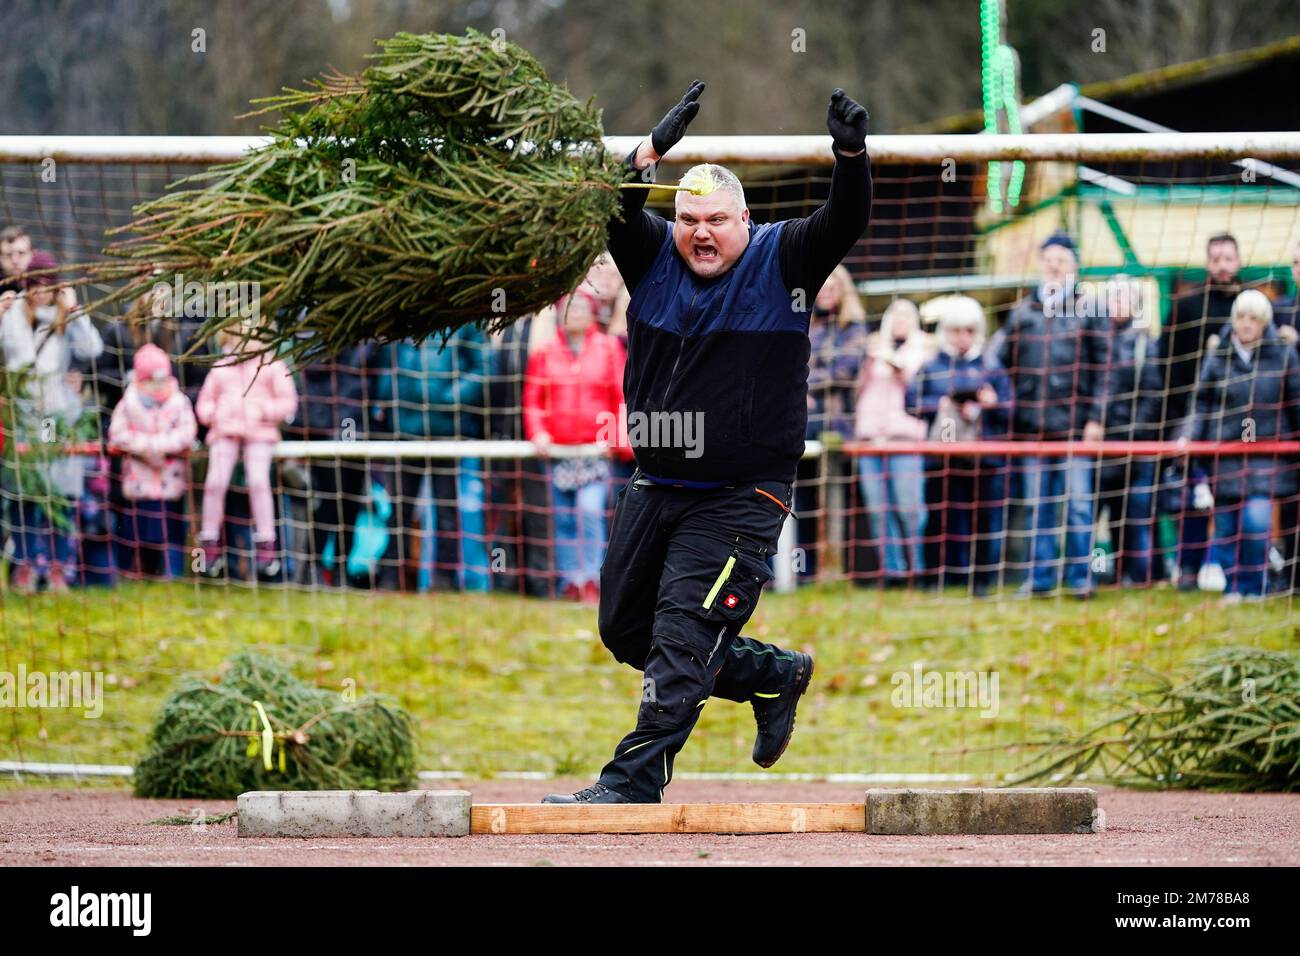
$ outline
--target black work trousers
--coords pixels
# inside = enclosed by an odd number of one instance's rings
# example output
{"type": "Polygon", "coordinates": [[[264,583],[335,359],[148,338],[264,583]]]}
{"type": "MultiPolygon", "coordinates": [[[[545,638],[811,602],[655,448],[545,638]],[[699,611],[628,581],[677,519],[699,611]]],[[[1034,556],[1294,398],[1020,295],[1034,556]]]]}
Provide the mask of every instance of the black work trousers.
{"type": "Polygon", "coordinates": [[[643,691],[635,729],[622,739],[598,780],[636,802],[662,802],[663,789],[671,779],[673,763],[710,696],[744,703],[792,684],[795,660],[793,653],[740,635],[772,573],[767,559],[775,553],[782,524],[792,504],[792,483],[777,481],[741,482],[715,489],[680,488],[652,483],[637,470],[618,493],[608,548],[601,570],[599,625],[602,640],[617,660],[644,672],[643,691]]]}

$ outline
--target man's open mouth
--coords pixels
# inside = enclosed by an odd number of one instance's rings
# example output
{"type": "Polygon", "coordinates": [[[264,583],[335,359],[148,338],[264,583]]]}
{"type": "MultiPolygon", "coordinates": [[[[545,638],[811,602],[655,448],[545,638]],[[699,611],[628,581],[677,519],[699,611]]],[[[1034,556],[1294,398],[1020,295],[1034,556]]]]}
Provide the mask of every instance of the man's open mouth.
{"type": "Polygon", "coordinates": [[[693,253],[696,258],[708,260],[716,260],[718,256],[717,247],[710,244],[695,244],[693,247],[693,253]]]}

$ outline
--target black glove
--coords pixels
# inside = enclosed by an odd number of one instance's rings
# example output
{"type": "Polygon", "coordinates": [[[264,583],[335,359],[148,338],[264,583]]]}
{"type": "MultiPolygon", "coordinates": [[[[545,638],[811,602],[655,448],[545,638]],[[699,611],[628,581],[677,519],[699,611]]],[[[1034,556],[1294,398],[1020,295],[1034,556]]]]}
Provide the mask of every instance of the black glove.
{"type": "Polygon", "coordinates": [[[651,135],[651,141],[654,152],[662,157],[684,136],[687,126],[699,111],[698,97],[706,86],[702,81],[694,80],[679,103],[673,107],[653,129],[651,135]]]}
{"type": "Polygon", "coordinates": [[[842,89],[836,88],[832,93],[828,110],[827,125],[835,147],[844,153],[857,153],[864,149],[868,117],[868,113],[865,107],[848,97],[842,89]]]}

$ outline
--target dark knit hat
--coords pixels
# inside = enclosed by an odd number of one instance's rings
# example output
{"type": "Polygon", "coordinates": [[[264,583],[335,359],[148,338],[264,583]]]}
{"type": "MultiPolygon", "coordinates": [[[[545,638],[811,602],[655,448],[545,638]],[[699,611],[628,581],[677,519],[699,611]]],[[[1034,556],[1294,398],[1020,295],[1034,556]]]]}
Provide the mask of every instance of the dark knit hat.
{"type": "Polygon", "coordinates": [[[1045,250],[1049,247],[1055,245],[1061,246],[1065,248],[1077,257],[1077,249],[1072,239],[1067,233],[1058,231],[1046,239],[1040,247],[1040,252],[1045,250]]]}

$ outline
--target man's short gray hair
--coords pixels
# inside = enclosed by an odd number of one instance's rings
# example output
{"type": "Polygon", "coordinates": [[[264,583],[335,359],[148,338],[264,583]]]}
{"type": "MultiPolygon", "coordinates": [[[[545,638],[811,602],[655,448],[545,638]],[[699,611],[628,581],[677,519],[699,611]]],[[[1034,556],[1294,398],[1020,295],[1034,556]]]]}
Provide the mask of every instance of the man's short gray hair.
{"type": "MultiPolygon", "coordinates": [[[[726,167],[716,164],[705,163],[690,167],[682,177],[681,182],[684,183],[699,178],[706,180],[712,179],[714,190],[724,190],[733,194],[736,198],[739,210],[743,210],[747,207],[743,188],[737,176],[726,167]]],[[[675,200],[675,207],[680,207],[680,200],[683,190],[677,190],[675,200]]]]}

